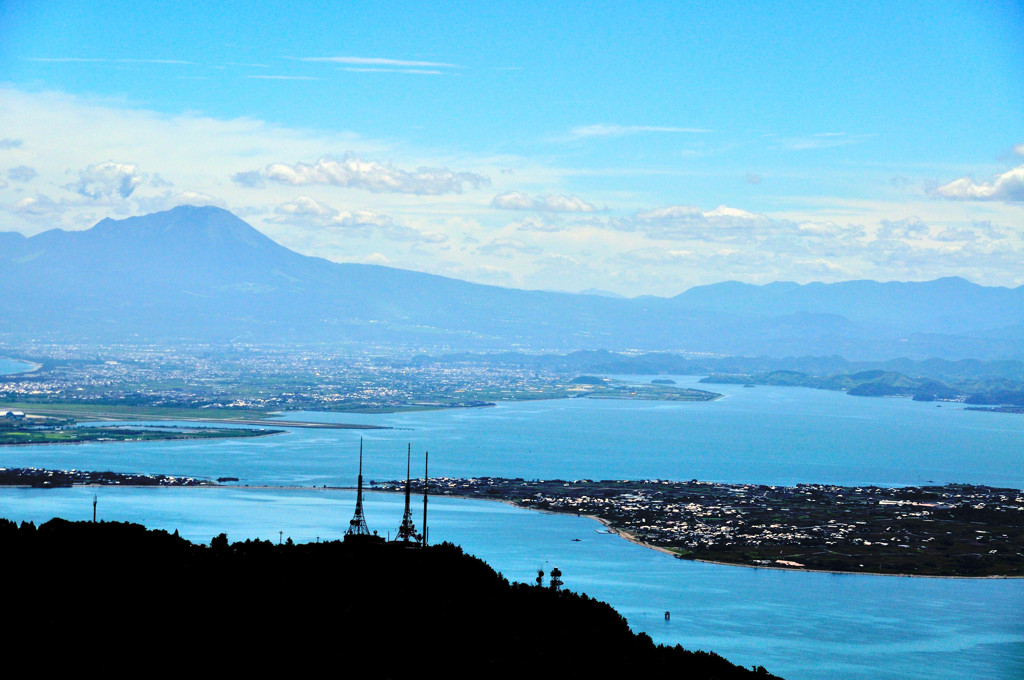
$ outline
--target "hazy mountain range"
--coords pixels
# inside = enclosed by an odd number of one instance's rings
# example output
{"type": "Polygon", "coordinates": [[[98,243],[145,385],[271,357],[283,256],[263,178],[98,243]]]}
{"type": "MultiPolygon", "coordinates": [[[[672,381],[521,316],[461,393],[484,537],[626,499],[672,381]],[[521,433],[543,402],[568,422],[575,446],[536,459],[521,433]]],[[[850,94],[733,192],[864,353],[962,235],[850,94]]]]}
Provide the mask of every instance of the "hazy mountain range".
{"type": "Polygon", "coordinates": [[[574,294],[501,288],[382,266],[338,263],[299,254],[281,246],[229,212],[215,207],[188,207],[120,220],[105,219],[86,231],[51,230],[28,238],[14,232],[0,232],[0,339],[115,342],[228,341],[328,343],[378,343],[419,349],[504,350],[628,349],[773,356],[836,355],[865,360],[893,358],[1024,358],[1024,288],[983,287],[955,277],[915,283],[854,281],[830,284],[778,282],[762,286],[731,282],[693,288],[675,297],[616,298],[600,294],[574,294]]]}

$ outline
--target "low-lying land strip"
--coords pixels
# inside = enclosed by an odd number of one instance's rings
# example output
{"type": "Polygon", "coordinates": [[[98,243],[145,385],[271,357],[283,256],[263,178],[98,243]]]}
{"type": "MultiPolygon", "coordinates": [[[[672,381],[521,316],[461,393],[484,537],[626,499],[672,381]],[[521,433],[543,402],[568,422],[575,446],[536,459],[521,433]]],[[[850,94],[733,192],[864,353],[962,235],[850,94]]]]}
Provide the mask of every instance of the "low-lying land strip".
{"type": "Polygon", "coordinates": [[[271,419],[279,412],[268,410],[229,410],[151,406],[131,406],[58,403],[48,404],[24,403],[0,403],[0,433],[4,422],[3,413],[11,411],[21,411],[27,413],[27,417],[60,418],[93,421],[180,421],[240,425],[253,425],[324,429],[389,429],[384,426],[271,419]]]}
{"type": "MultiPolygon", "coordinates": [[[[431,478],[429,493],[504,500],[533,509],[597,516],[616,531],[646,545],[665,549],[683,558],[752,566],[888,574],[967,577],[996,576],[1024,577],[1024,491],[965,485],[888,488],[801,484],[793,487],[701,482],[556,480],[542,481],[484,477],[471,479],[431,478]]],[[[375,490],[404,489],[404,482],[374,483],[375,490]]],[[[422,482],[416,481],[413,488],[422,491],[422,482]]]]}
{"type": "Polygon", "coordinates": [[[0,428],[0,446],[9,446],[39,444],[65,444],[95,442],[128,441],[157,441],[195,439],[242,438],[278,434],[285,431],[265,428],[224,428],[193,426],[185,427],[152,426],[144,428],[120,426],[65,426],[54,428],[44,427],[0,428]]]}
{"type": "Polygon", "coordinates": [[[75,485],[129,486],[216,486],[217,482],[189,477],[158,474],[144,474],[122,473],[107,471],[102,472],[71,470],[50,470],[38,468],[0,468],[0,486],[28,486],[42,488],[69,487],[75,485]]]}

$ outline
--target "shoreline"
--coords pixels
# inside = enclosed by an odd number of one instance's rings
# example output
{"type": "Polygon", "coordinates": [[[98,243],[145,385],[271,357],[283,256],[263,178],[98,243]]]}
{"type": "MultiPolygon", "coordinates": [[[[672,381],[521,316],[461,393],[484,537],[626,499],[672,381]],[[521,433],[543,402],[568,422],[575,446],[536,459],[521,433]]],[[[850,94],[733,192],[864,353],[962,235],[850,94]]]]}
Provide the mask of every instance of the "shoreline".
{"type": "MultiPolygon", "coordinates": [[[[679,554],[667,548],[643,542],[628,532],[612,526],[609,521],[592,514],[565,512],[527,507],[508,500],[456,494],[443,494],[435,497],[452,498],[504,503],[510,506],[534,512],[556,515],[566,515],[591,519],[604,526],[613,534],[636,545],[668,555],[685,562],[696,562],[715,565],[756,569],[766,569],[796,573],[817,573],[842,575],[940,579],[963,580],[1015,580],[1024,579],[1024,576],[997,575],[983,576],[958,576],[846,571],[787,567],[766,565],[755,565],[703,559],[679,557],[679,554]]],[[[396,491],[370,489],[379,493],[400,494],[404,492],[396,491]]],[[[343,487],[344,490],[356,490],[351,487],[343,487]]]]}
{"type": "Polygon", "coordinates": [[[286,434],[288,430],[274,430],[274,431],[243,435],[230,435],[209,437],[197,436],[167,437],[142,441],[135,439],[115,439],[68,441],[0,443],[0,450],[8,447],[12,448],[38,446],[74,446],[99,443],[108,444],[140,443],[153,442],[190,441],[205,439],[211,440],[230,439],[244,439],[273,436],[286,434]]]}
{"type": "Polygon", "coordinates": [[[0,374],[0,377],[11,375],[26,375],[40,370],[44,365],[40,363],[19,359],[15,359],[0,357],[0,359],[15,363],[28,364],[31,368],[24,370],[11,373],[6,373],[0,374]]]}
{"type": "MultiPolygon", "coordinates": [[[[659,552],[685,562],[695,562],[713,565],[754,569],[765,569],[792,573],[825,574],[860,576],[939,579],[971,581],[998,580],[1022,580],[1024,576],[999,575],[971,576],[940,575],[831,570],[747,564],[697,558],[685,558],[668,548],[643,542],[627,531],[615,527],[607,520],[592,514],[565,512],[523,506],[511,500],[458,494],[438,494],[431,498],[450,498],[458,500],[484,501],[501,503],[523,510],[545,514],[574,516],[595,521],[617,537],[641,547],[659,552]]],[[[208,484],[188,485],[192,489],[231,489],[261,491],[279,490],[288,491],[316,491],[323,492],[342,491],[355,492],[357,487],[343,486],[319,486],[273,485],[268,484],[248,485],[233,483],[220,483],[214,481],[208,484]]],[[[184,485],[164,485],[118,484],[117,488],[185,488],[184,485]]],[[[405,493],[398,490],[378,489],[371,487],[362,489],[364,493],[375,493],[398,495],[405,493]]],[[[103,488],[115,485],[85,483],[72,486],[92,488],[103,488]]],[[[5,488],[34,488],[26,485],[10,485],[5,488]]]]}
{"type": "MultiPolygon", "coordinates": [[[[924,578],[958,580],[1009,580],[1024,579],[1024,576],[995,575],[983,576],[958,576],[915,574],[847,571],[788,567],[767,565],[755,565],[696,558],[679,557],[678,553],[662,547],[642,542],[627,532],[616,528],[602,518],[592,515],[579,515],[593,519],[605,526],[614,534],[636,545],[668,554],[682,561],[697,562],[706,564],[757,569],[766,569],[780,571],[800,573],[813,573],[862,576],[873,576],[911,578],[924,578]]],[[[551,514],[570,514],[553,512],[551,514]]]]}

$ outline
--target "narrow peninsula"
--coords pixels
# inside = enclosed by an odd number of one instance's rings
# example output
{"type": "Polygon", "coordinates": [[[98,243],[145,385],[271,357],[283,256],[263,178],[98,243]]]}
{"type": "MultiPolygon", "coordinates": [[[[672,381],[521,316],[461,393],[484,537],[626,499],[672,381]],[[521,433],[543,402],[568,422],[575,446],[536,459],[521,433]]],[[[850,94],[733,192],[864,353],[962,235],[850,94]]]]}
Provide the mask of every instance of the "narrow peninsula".
{"type": "MultiPolygon", "coordinates": [[[[594,516],[616,532],[644,545],[670,552],[680,558],[758,567],[902,575],[964,577],[1024,577],[1024,491],[967,485],[885,488],[872,486],[850,487],[804,483],[793,487],[703,482],[566,480],[530,481],[519,479],[481,477],[468,479],[430,479],[430,493],[501,500],[532,509],[594,516]]],[[[398,490],[404,482],[371,482],[372,489],[398,490]]]]}

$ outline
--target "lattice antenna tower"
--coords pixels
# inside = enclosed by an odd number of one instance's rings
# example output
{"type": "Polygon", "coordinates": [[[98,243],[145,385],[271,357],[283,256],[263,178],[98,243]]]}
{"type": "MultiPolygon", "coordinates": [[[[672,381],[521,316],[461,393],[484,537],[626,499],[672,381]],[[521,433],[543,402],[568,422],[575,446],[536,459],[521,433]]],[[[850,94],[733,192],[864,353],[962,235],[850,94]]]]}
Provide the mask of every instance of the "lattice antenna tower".
{"type": "Polygon", "coordinates": [[[403,518],[395,541],[401,541],[407,543],[419,540],[416,534],[410,506],[411,484],[411,443],[409,443],[407,453],[407,478],[405,488],[405,506],[403,518]]]}
{"type": "Polygon", "coordinates": [[[361,437],[360,442],[359,469],[356,505],[354,516],[350,521],[350,526],[346,532],[346,536],[369,536],[370,534],[365,518],[363,510],[362,497],[362,487],[363,483],[362,468],[362,455],[363,441],[361,437]]]}
{"type": "Polygon", "coordinates": [[[425,454],[424,478],[423,487],[423,518],[421,544],[425,547],[428,542],[427,509],[428,503],[428,487],[429,481],[428,470],[429,450],[425,454]]]}

